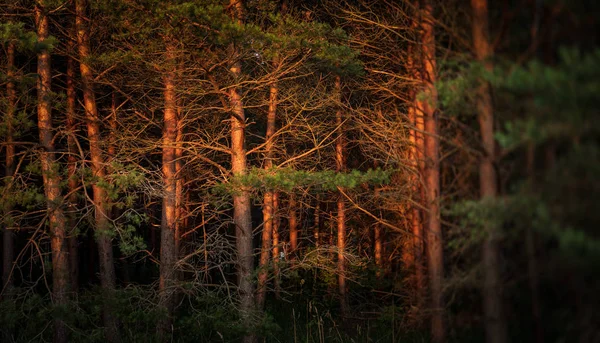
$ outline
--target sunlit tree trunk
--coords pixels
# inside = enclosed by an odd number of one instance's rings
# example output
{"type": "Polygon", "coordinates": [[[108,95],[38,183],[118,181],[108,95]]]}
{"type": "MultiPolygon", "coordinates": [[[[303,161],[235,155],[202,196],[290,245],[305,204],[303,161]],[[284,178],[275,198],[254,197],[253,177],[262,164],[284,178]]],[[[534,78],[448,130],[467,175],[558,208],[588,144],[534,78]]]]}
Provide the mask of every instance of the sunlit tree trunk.
{"type": "Polygon", "coordinates": [[[175,234],[177,218],[176,203],[177,198],[176,189],[176,142],[178,130],[178,122],[176,104],[174,61],[175,48],[172,42],[166,42],[167,66],[170,70],[166,71],[163,78],[164,88],[164,108],[162,154],[162,165],[164,189],[164,193],[162,205],[160,262],[160,276],[159,283],[160,305],[167,310],[167,317],[162,319],[158,329],[161,337],[165,337],[171,326],[174,307],[174,288],[176,279],[175,266],[177,256],[175,234]]]}
{"type": "MultiPolygon", "coordinates": [[[[7,105],[5,118],[6,126],[6,156],[5,177],[10,178],[14,177],[15,167],[15,150],[13,133],[14,131],[13,124],[16,108],[17,96],[13,79],[15,76],[14,72],[15,66],[15,46],[14,42],[9,42],[6,49],[7,55],[7,86],[6,90],[7,100],[7,105]]],[[[10,223],[4,223],[3,232],[3,250],[2,255],[3,271],[2,286],[0,289],[0,293],[10,296],[13,285],[12,276],[11,278],[14,256],[14,237],[13,228],[8,225],[10,223]]],[[[12,207],[5,207],[5,213],[11,213],[12,207]]]]}
{"type": "MultiPolygon", "coordinates": [[[[99,118],[93,85],[93,72],[87,63],[90,53],[89,32],[87,26],[87,0],[76,0],[76,20],[77,38],[83,94],[91,161],[91,167],[94,177],[100,180],[105,178],[105,172],[104,159],[101,145],[102,141],[99,118]]],[[[110,233],[109,205],[107,191],[96,182],[92,183],[95,220],[96,240],[98,245],[101,287],[108,296],[114,292],[116,280],[113,260],[112,239],[110,233]]],[[[108,305],[104,305],[103,316],[107,339],[111,342],[118,341],[117,325],[116,321],[108,305]]]]}
{"type": "Polygon", "coordinates": [[[421,21],[422,63],[421,75],[424,83],[423,88],[423,101],[417,111],[423,114],[425,129],[424,141],[425,165],[425,198],[428,211],[427,230],[426,234],[427,240],[426,246],[428,265],[432,315],[431,320],[431,333],[433,342],[445,342],[444,309],[442,287],[444,270],[443,269],[443,244],[440,213],[439,136],[437,113],[437,93],[434,85],[436,73],[434,22],[432,3],[428,1],[423,2],[421,21]]]}
{"type": "Polygon", "coordinates": [[[280,297],[280,272],[279,265],[281,245],[280,236],[280,220],[278,210],[279,212],[279,193],[275,192],[273,195],[273,218],[272,216],[273,226],[272,228],[273,232],[273,246],[272,250],[273,266],[275,293],[277,299],[281,298],[280,297]]]}
{"type": "Polygon", "coordinates": [[[298,241],[299,229],[298,212],[297,208],[298,204],[296,200],[295,195],[291,194],[289,199],[288,208],[289,239],[290,247],[288,252],[290,261],[296,259],[296,252],[298,248],[298,241]]]}
{"type": "MultiPolygon", "coordinates": [[[[487,343],[503,343],[508,341],[506,320],[504,316],[502,305],[502,289],[499,262],[500,264],[499,235],[498,229],[492,224],[488,224],[487,233],[482,251],[484,275],[483,294],[483,305],[487,343]]],[[[497,197],[497,177],[494,165],[495,153],[493,104],[488,83],[482,83],[477,91],[477,107],[481,138],[484,151],[484,155],[480,163],[480,191],[482,199],[488,199],[497,197]]],[[[472,31],[474,50],[477,58],[489,70],[493,69],[490,59],[493,55],[493,49],[489,39],[488,25],[488,7],[487,0],[471,0],[473,15],[472,31]]]]}
{"type": "MultiPolygon", "coordinates": [[[[273,231],[275,215],[274,202],[275,195],[273,191],[267,190],[264,195],[263,200],[263,219],[262,242],[261,249],[257,291],[257,308],[262,309],[265,301],[267,284],[269,263],[273,246],[273,231]]],[[[270,87],[269,98],[269,106],[267,116],[267,125],[265,139],[265,157],[264,168],[269,171],[273,166],[273,138],[275,131],[278,94],[278,87],[277,83],[273,83],[270,87]]]]}
{"type": "MultiPolygon", "coordinates": [[[[338,288],[340,299],[341,312],[344,317],[348,314],[348,307],[346,277],[346,263],[345,259],[346,241],[346,212],[345,201],[342,194],[339,194],[337,201],[337,245],[338,255],[337,259],[338,279],[338,288]]],[[[336,172],[343,172],[346,170],[345,155],[345,138],[343,124],[343,113],[340,108],[336,113],[336,123],[338,132],[336,140],[336,172]]],[[[341,101],[341,81],[339,75],[335,82],[336,90],[339,95],[338,101],[341,101]]]]}
{"type": "Polygon", "coordinates": [[[78,151],[76,133],[78,124],[76,118],[76,97],[77,99],[75,84],[75,62],[73,58],[69,56],[67,60],[66,89],[66,120],[68,136],[67,138],[68,152],[67,162],[68,170],[68,200],[70,209],[68,219],[68,229],[70,230],[68,240],[71,281],[72,287],[74,291],[78,290],[79,271],[78,248],[78,243],[75,214],[77,206],[77,189],[79,184],[77,174],[78,151]]]}
{"type": "MultiPolygon", "coordinates": [[[[422,179],[424,172],[424,158],[423,154],[425,150],[423,134],[425,130],[424,117],[424,101],[418,98],[416,91],[412,91],[411,97],[413,102],[408,109],[408,117],[412,127],[409,138],[411,143],[410,154],[415,171],[411,178],[414,203],[410,215],[411,232],[412,236],[408,243],[405,261],[410,270],[414,267],[415,277],[414,283],[416,300],[419,307],[423,306],[425,286],[425,272],[423,255],[425,246],[424,241],[425,237],[424,222],[422,218],[422,212],[418,205],[423,203],[424,195],[422,184],[422,179]]],[[[414,79],[420,81],[419,67],[415,63],[415,53],[422,53],[414,46],[409,47],[408,64],[409,72],[414,79]]],[[[420,21],[416,18],[412,26],[417,29],[420,21]]]]}
{"type": "MultiPolygon", "coordinates": [[[[44,188],[47,205],[51,244],[53,273],[52,299],[55,306],[65,305],[68,299],[69,275],[69,263],[66,239],[66,219],[61,207],[64,201],[60,189],[60,173],[57,166],[53,140],[52,113],[52,106],[50,97],[52,80],[50,54],[47,49],[42,49],[37,56],[37,71],[38,75],[37,88],[37,106],[39,137],[43,150],[40,154],[44,188]]],[[[49,23],[43,0],[37,0],[35,8],[35,18],[38,42],[44,42],[49,36],[49,23]]],[[[67,328],[60,319],[54,319],[54,342],[60,343],[68,341],[67,328]]]]}
{"type": "MultiPolygon", "coordinates": [[[[252,280],[252,274],[254,269],[252,233],[251,204],[249,192],[246,188],[236,191],[233,197],[233,220],[236,232],[236,246],[238,262],[238,287],[241,300],[240,307],[241,315],[246,325],[250,327],[250,316],[255,308],[255,301],[254,286],[252,280]]],[[[231,153],[232,175],[237,176],[244,176],[247,172],[247,162],[245,142],[245,112],[240,90],[237,86],[230,88],[229,95],[230,109],[232,113],[231,120],[231,153]]],[[[230,6],[239,25],[243,23],[244,11],[242,0],[230,0],[230,6]]],[[[230,71],[236,81],[240,79],[242,71],[242,66],[235,51],[230,71]]],[[[244,337],[243,341],[250,343],[255,341],[255,336],[249,334],[244,337]]]]}

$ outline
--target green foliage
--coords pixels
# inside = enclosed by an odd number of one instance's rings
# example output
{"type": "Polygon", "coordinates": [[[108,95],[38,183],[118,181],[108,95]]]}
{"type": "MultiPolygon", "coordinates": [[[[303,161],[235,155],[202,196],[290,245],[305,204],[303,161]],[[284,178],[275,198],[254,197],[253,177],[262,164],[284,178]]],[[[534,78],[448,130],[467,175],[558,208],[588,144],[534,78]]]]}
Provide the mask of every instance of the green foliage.
{"type": "Polygon", "coordinates": [[[352,189],[364,184],[384,184],[389,182],[392,171],[383,170],[379,168],[373,169],[363,172],[356,170],[346,173],[339,173],[331,170],[313,172],[309,171],[295,170],[291,168],[280,168],[268,170],[260,168],[253,168],[243,175],[237,175],[231,178],[228,183],[219,184],[213,188],[213,192],[217,194],[235,192],[241,189],[249,189],[267,191],[272,190],[291,191],[296,188],[310,187],[322,191],[333,191],[339,188],[348,189],[352,189]]]}

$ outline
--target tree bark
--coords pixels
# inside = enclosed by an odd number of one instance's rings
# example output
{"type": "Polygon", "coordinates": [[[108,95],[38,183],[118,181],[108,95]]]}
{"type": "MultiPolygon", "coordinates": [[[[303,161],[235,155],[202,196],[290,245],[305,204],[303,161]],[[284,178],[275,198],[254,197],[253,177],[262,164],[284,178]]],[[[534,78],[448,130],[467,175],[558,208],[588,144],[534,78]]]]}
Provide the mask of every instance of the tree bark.
{"type": "Polygon", "coordinates": [[[273,218],[272,216],[273,226],[272,228],[273,232],[273,244],[272,253],[273,265],[274,285],[276,298],[279,299],[280,297],[280,291],[281,287],[280,282],[280,268],[279,270],[280,251],[281,247],[280,242],[280,221],[278,212],[279,208],[279,193],[275,192],[273,195],[273,218]]]}
{"type": "MultiPolygon", "coordinates": [[[[413,194],[415,203],[423,204],[424,195],[423,182],[424,170],[425,166],[424,161],[424,153],[425,149],[423,132],[425,132],[424,115],[423,109],[424,105],[423,100],[418,99],[416,91],[412,91],[411,98],[413,102],[408,109],[408,115],[409,121],[412,126],[409,137],[411,144],[410,154],[415,171],[411,178],[413,194]]],[[[415,298],[418,307],[422,307],[424,303],[425,278],[424,263],[425,234],[423,217],[421,209],[415,204],[411,210],[410,224],[412,237],[408,241],[405,261],[409,269],[414,268],[415,278],[413,286],[415,290],[415,298]]],[[[409,46],[408,68],[412,78],[421,82],[420,77],[419,69],[415,64],[415,55],[417,51],[414,46],[409,46]]],[[[415,19],[412,26],[417,30],[421,20],[415,19]]]]}
{"type": "MultiPolygon", "coordinates": [[[[77,37],[83,93],[91,160],[92,175],[99,180],[104,179],[106,175],[101,144],[102,140],[100,128],[100,123],[93,85],[93,73],[86,61],[90,54],[89,32],[86,23],[87,0],[76,0],[76,21],[77,37]]],[[[92,184],[95,215],[95,226],[99,257],[101,286],[106,295],[110,297],[115,289],[116,280],[113,260],[112,239],[110,233],[110,223],[107,191],[96,182],[92,184]]],[[[117,323],[108,305],[104,305],[103,318],[108,341],[113,342],[118,341],[117,323]]]]}
{"type": "MultiPolygon", "coordinates": [[[[263,223],[262,240],[258,280],[257,303],[257,309],[263,309],[266,296],[266,289],[267,285],[269,264],[272,247],[274,220],[274,203],[275,193],[271,190],[267,190],[264,195],[263,200],[263,223]]],[[[273,167],[273,138],[275,131],[278,94],[278,86],[276,82],[270,86],[269,99],[269,106],[267,116],[267,125],[265,139],[265,158],[264,167],[266,171],[273,167]]]]}
{"type": "Polygon", "coordinates": [[[171,42],[166,42],[167,69],[163,78],[164,88],[164,108],[162,154],[162,165],[164,189],[164,195],[162,205],[160,252],[160,275],[159,284],[160,304],[167,312],[167,316],[161,320],[158,328],[160,336],[164,338],[171,327],[174,307],[174,288],[176,280],[175,266],[178,256],[176,246],[175,233],[177,220],[176,159],[176,144],[178,129],[178,121],[176,107],[175,78],[174,66],[175,54],[175,48],[171,42]]]}
{"type": "MultiPolygon", "coordinates": [[[[337,201],[337,244],[338,256],[337,260],[338,278],[338,288],[340,299],[340,307],[342,316],[346,317],[349,311],[346,290],[346,263],[345,259],[346,239],[346,213],[345,202],[342,194],[339,193],[337,201]]],[[[336,113],[336,124],[338,132],[336,140],[336,171],[340,173],[346,171],[345,150],[345,138],[343,126],[343,113],[340,108],[336,113]]],[[[340,76],[336,77],[335,86],[338,93],[338,99],[341,103],[341,81],[340,76]]],[[[340,189],[340,192],[344,190],[340,189]]]]}
{"type": "Polygon", "coordinates": [[[288,253],[290,261],[296,259],[296,252],[298,248],[298,215],[297,208],[298,204],[295,198],[295,195],[291,194],[289,198],[288,210],[289,236],[290,248],[288,253]]]}
{"type": "MultiPolygon", "coordinates": [[[[50,95],[52,79],[50,53],[46,48],[37,54],[37,71],[38,75],[37,88],[37,106],[39,137],[43,150],[40,154],[45,195],[47,200],[47,205],[51,242],[53,273],[53,281],[52,298],[54,306],[65,306],[67,301],[69,282],[69,264],[65,230],[66,224],[66,219],[61,207],[64,201],[60,189],[60,176],[56,163],[55,149],[53,143],[53,133],[50,95]]],[[[38,42],[44,42],[49,36],[49,23],[42,0],[37,0],[34,10],[38,42]]],[[[67,342],[68,338],[68,331],[63,321],[57,318],[54,322],[54,342],[58,343],[67,342]]]]}
{"type": "MultiPolygon", "coordinates": [[[[483,246],[482,255],[484,271],[483,304],[487,343],[503,343],[508,341],[507,326],[502,307],[502,289],[500,271],[500,265],[499,232],[497,227],[490,223],[486,228],[487,234],[483,246]]],[[[489,85],[483,82],[477,91],[477,110],[484,155],[480,163],[480,191],[482,199],[488,199],[497,197],[497,177],[494,165],[495,153],[494,126],[494,118],[492,100],[489,85]]],[[[474,50],[477,59],[485,65],[486,69],[491,70],[493,66],[490,59],[493,55],[493,49],[489,39],[488,25],[488,5],[487,0],[471,0],[473,15],[472,31],[474,50]]]]}
{"type": "MultiPolygon", "coordinates": [[[[254,286],[252,280],[252,274],[254,270],[252,232],[251,207],[250,194],[248,190],[244,188],[236,191],[233,197],[233,220],[236,232],[236,246],[238,262],[238,286],[240,297],[240,311],[245,327],[251,327],[251,314],[255,309],[255,301],[254,286]]],[[[237,176],[244,176],[247,172],[247,163],[245,143],[245,112],[240,90],[237,86],[229,88],[229,100],[232,113],[231,120],[231,153],[232,175],[237,176]]],[[[242,0],[229,0],[234,14],[233,17],[239,24],[243,23],[244,12],[242,0]]],[[[232,46],[234,53],[230,71],[237,82],[241,76],[241,65],[234,46],[232,46]]],[[[247,334],[242,341],[246,343],[251,343],[255,341],[255,335],[247,334]]]]}
{"type": "MultiPolygon", "coordinates": [[[[7,127],[6,140],[6,161],[5,177],[12,178],[15,172],[15,147],[13,134],[14,130],[13,126],[14,116],[16,109],[17,96],[13,79],[15,76],[14,72],[15,66],[15,45],[12,41],[7,44],[7,86],[6,91],[8,103],[5,119],[7,127]]],[[[2,287],[0,290],[0,294],[5,294],[10,297],[13,286],[12,275],[13,262],[14,258],[14,236],[13,227],[9,227],[8,223],[3,223],[3,248],[2,259],[3,268],[2,287]]],[[[5,208],[5,214],[10,214],[12,207],[5,208]]]]}
{"type": "MultiPolygon", "coordinates": [[[[76,175],[77,171],[78,153],[76,133],[78,124],[76,118],[76,102],[75,73],[75,60],[69,55],[67,61],[66,88],[66,101],[66,120],[68,136],[67,138],[68,152],[67,162],[68,170],[68,188],[69,192],[68,201],[72,213],[68,216],[68,228],[70,231],[68,237],[69,262],[71,278],[71,284],[74,292],[78,290],[79,272],[78,247],[78,234],[76,226],[75,210],[77,207],[77,190],[79,183],[76,175]]],[[[70,47],[74,49],[74,44],[70,43],[70,47]]]]}
{"type": "Polygon", "coordinates": [[[440,213],[439,142],[438,121],[436,112],[437,108],[437,93],[434,85],[436,75],[435,44],[433,7],[431,1],[424,1],[422,11],[421,21],[422,43],[422,67],[421,72],[424,85],[423,91],[424,101],[419,105],[423,106],[417,110],[423,114],[425,127],[424,143],[425,147],[425,198],[428,210],[427,231],[427,253],[432,314],[431,321],[431,330],[432,342],[445,342],[445,334],[443,294],[442,284],[443,280],[443,242],[440,213]]]}

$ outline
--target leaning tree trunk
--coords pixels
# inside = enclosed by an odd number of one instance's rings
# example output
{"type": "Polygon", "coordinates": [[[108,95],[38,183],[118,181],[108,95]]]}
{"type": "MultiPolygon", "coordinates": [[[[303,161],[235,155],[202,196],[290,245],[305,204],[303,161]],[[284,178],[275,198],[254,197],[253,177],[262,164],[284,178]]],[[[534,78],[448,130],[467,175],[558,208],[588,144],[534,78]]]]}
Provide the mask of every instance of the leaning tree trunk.
{"type": "MultiPolygon", "coordinates": [[[[337,259],[338,279],[338,288],[340,299],[340,309],[343,317],[347,316],[349,310],[348,305],[346,279],[346,262],[345,258],[346,240],[346,212],[345,201],[342,194],[339,194],[337,201],[337,245],[338,255],[337,259]]],[[[336,140],[336,171],[339,173],[344,172],[346,168],[345,159],[345,138],[343,126],[343,113],[340,108],[336,113],[336,123],[338,134],[336,140]]],[[[338,99],[341,107],[341,81],[338,75],[335,82],[336,90],[338,93],[338,99]]],[[[340,193],[344,190],[341,188],[340,193]]]]}
{"type": "MultiPolygon", "coordinates": [[[[15,55],[15,42],[9,42],[7,46],[7,86],[6,91],[8,103],[5,117],[6,127],[6,165],[5,176],[10,179],[14,176],[15,168],[15,148],[13,134],[14,130],[13,125],[17,99],[14,81],[15,55]]],[[[5,294],[9,297],[12,290],[13,284],[11,275],[12,271],[14,255],[14,237],[13,230],[9,222],[5,222],[3,229],[3,248],[2,259],[3,269],[2,286],[0,289],[0,294],[5,294]]],[[[11,206],[5,207],[5,214],[9,214],[12,210],[11,206]]]]}
{"type": "MultiPolygon", "coordinates": [[[[65,232],[66,220],[62,208],[63,200],[60,189],[60,174],[57,169],[55,151],[53,143],[53,133],[50,96],[51,88],[51,68],[50,53],[46,48],[37,53],[37,71],[38,75],[37,88],[37,105],[38,123],[40,142],[43,148],[40,154],[44,189],[47,202],[48,220],[50,228],[53,274],[53,282],[52,299],[55,306],[65,305],[68,299],[69,275],[69,263],[65,232]]],[[[49,37],[49,23],[42,0],[38,0],[35,7],[35,18],[38,42],[44,42],[49,37]]],[[[54,319],[54,342],[68,342],[68,332],[64,322],[59,319],[54,319]]]]}
{"type": "MultiPolygon", "coordinates": [[[[102,156],[100,123],[94,91],[92,70],[86,61],[90,55],[89,33],[86,23],[87,0],[76,0],[76,20],[77,38],[83,94],[91,161],[91,170],[95,178],[101,180],[105,178],[104,156],[102,156]]],[[[110,233],[110,223],[107,191],[97,181],[92,184],[95,215],[95,226],[99,257],[101,286],[106,295],[110,297],[115,289],[116,280],[113,259],[112,241],[110,233]]],[[[107,338],[111,342],[118,341],[118,336],[116,320],[109,306],[104,304],[103,317],[107,338]]]]}
{"type": "MultiPolygon", "coordinates": [[[[171,326],[174,307],[174,288],[176,279],[175,264],[178,257],[175,238],[177,215],[176,147],[178,128],[178,119],[176,107],[175,74],[172,69],[166,72],[163,79],[164,87],[164,106],[163,133],[162,163],[164,190],[162,208],[159,288],[160,304],[167,312],[166,317],[162,319],[158,328],[160,337],[165,338],[168,330],[171,326]]],[[[175,48],[171,42],[167,42],[166,47],[168,68],[174,67],[175,54],[175,48]]]]}
{"type": "MultiPolygon", "coordinates": [[[[499,262],[500,264],[499,235],[498,228],[490,222],[486,228],[487,233],[482,252],[484,272],[483,303],[487,343],[503,343],[508,341],[506,320],[503,313],[502,304],[502,291],[499,262]]],[[[493,107],[489,85],[482,82],[477,92],[477,109],[484,155],[480,163],[480,191],[482,199],[494,199],[497,195],[496,171],[493,164],[495,156],[494,123],[493,107]]],[[[493,49],[490,43],[488,29],[488,11],[487,0],[470,0],[473,12],[473,20],[472,29],[474,49],[477,59],[484,64],[489,71],[494,67],[489,59],[493,56],[493,49]]]]}
{"type": "MultiPolygon", "coordinates": [[[[233,194],[233,220],[236,232],[236,245],[238,264],[238,285],[241,302],[240,311],[245,327],[251,327],[251,315],[255,308],[255,301],[254,286],[252,280],[252,274],[254,270],[252,232],[251,207],[250,192],[244,187],[233,194]]],[[[231,114],[231,170],[234,177],[239,177],[247,174],[247,163],[245,143],[245,112],[239,87],[231,87],[229,91],[229,98],[231,114]]],[[[234,14],[233,18],[242,25],[244,15],[243,2],[239,0],[230,0],[230,6],[233,10],[234,14]]],[[[241,63],[233,46],[234,52],[230,71],[236,82],[241,78],[241,63]]],[[[251,343],[255,341],[255,335],[248,334],[244,337],[243,342],[251,343]]]]}
{"type": "Polygon", "coordinates": [[[424,100],[421,108],[417,110],[423,114],[425,125],[425,135],[424,139],[425,151],[425,198],[428,211],[427,230],[427,253],[432,312],[431,323],[432,342],[441,342],[445,341],[443,292],[442,288],[443,278],[443,246],[439,199],[440,195],[439,162],[439,140],[438,121],[436,112],[437,100],[437,93],[434,85],[436,68],[435,51],[434,21],[432,3],[426,0],[423,5],[421,18],[422,66],[421,73],[424,86],[423,90],[424,100]]]}

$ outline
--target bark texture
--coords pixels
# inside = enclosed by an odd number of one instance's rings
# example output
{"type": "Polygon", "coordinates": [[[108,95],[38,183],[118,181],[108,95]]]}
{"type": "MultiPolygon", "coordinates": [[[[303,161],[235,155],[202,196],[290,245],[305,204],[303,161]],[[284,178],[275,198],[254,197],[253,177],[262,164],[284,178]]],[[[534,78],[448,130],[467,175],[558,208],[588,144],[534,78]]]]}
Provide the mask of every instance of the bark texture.
{"type": "Polygon", "coordinates": [[[437,113],[437,94],[434,84],[436,80],[435,42],[433,8],[431,1],[424,1],[421,10],[421,19],[422,67],[421,71],[423,83],[423,100],[417,110],[423,114],[425,129],[424,144],[425,152],[425,197],[428,213],[426,238],[427,242],[426,248],[427,254],[432,315],[431,316],[431,330],[432,342],[444,342],[446,334],[445,330],[444,317],[443,288],[442,288],[444,272],[443,265],[443,239],[441,226],[440,207],[439,135],[437,113]]]}
{"type": "MultiPolygon", "coordinates": [[[[37,88],[37,108],[39,136],[43,150],[40,154],[44,188],[47,204],[51,244],[53,273],[52,300],[55,306],[65,305],[68,300],[69,274],[69,264],[65,230],[66,220],[62,207],[64,201],[60,189],[60,177],[57,169],[55,151],[53,143],[53,132],[50,96],[52,79],[51,70],[51,60],[49,51],[45,49],[37,54],[37,71],[38,75],[37,88]]],[[[49,23],[42,0],[37,0],[34,10],[38,42],[42,42],[49,38],[49,23]]],[[[64,323],[58,318],[54,320],[54,343],[68,342],[68,330],[64,323]]]]}
{"type": "MultiPolygon", "coordinates": [[[[100,123],[93,85],[93,73],[86,61],[90,54],[89,31],[86,23],[88,19],[86,13],[88,5],[86,0],[76,0],[76,21],[77,39],[84,103],[85,115],[87,124],[92,174],[99,180],[105,179],[106,174],[102,149],[102,139],[100,127],[100,123]]],[[[112,239],[110,233],[109,202],[106,190],[96,182],[92,185],[95,216],[95,222],[96,238],[99,256],[100,274],[101,287],[107,296],[111,296],[115,288],[116,281],[115,270],[113,260],[112,239]]],[[[117,323],[108,305],[104,305],[103,314],[103,319],[106,330],[106,337],[111,342],[118,341],[117,323]]]]}
{"type": "MultiPolygon", "coordinates": [[[[162,165],[164,192],[162,205],[160,263],[160,274],[159,283],[160,305],[167,310],[167,317],[162,319],[158,329],[161,336],[165,337],[171,326],[174,307],[174,289],[176,281],[175,264],[178,257],[175,235],[176,231],[177,215],[176,148],[178,129],[178,119],[176,107],[175,76],[174,69],[166,70],[163,78],[164,88],[164,116],[163,120],[162,165]]],[[[166,42],[167,68],[175,68],[175,48],[171,42],[166,42]]]]}
{"type": "MultiPolygon", "coordinates": [[[[340,299],[340,305],[341,313],[343,317],[347,316],[349,310],[346,290],[346,262],[345,258],[346,240],[346,205],[342,194],[339,194],[337,202],[337,245],[338,255],[337,259],[338,279],[338,288],[340,299]]],[[[336,123],[338,132],[336,140],[336,172],[343,172],[346,170],[345,151],[345,138],[343,124],[343,112],[340,108],[336,113],[336,123]]],[[[341,102],[341,80],[338,75],[335,86],[339,96],[338,100],[341,102]]]]}
{"type": "MultiPolygon", "coordinates": [[[[506,320],[503,313],[500,268],[499,231],[495,226],[489,225],[486,229],[487,233],[482,252],[484,272],[483,299],[483,306],[485,321],[487,343],[504,343],[508,341],[506,320]]],[[[478,118],[484,155],[480,163],[480,193],[482,199],[497,197],[497,177],[494,165],[495,154],[494,123],[493,105],[489,85],[482,82],[477,92],[477,104],[478,118]]],[[[487,0],[471,0],[473,15],[472,31],[474,51],[477,59],[489,69],[493,68],[490,59],[493,55],[493,49],[489,39],[488,22],[488,5],[487,0]]]]}
{"type": "MultiPolygon", "coordinates": [[[[5,176],[10,179],[14,176],[15,168],[15,150],[13,132],[14,132],[13,123],[16,107],[17,98],[14,81],[13,83],[15,64],[15,46],[14,42],[9,42],[6,49],[7,55],[7,75],[8,79],[6,88],[7,104],[7,109],[5,117],[7,131],[5,141],[6,141],[5,176]]],[[[3,243],[2,262],[3,266],[2,285],[0,289],[0,294],[6,295],[10,296],[13,285],[12,276],[11,278],[14,256],[14,227],[9,227],[7,223],[3,223],[3,243]]],[[[12,208],[7,206],[5,214],[10,214],[12,208]]]]}
{"type": "MultiPolygon", "coordinates": [[[[238,262],[238,273],[237,277],[240,300],[240,309],[243,320],[248,328],[251,323],[251,315],[255,308],[255,302],[254,285],[252,279],[252,274],[254,270],[251,207],[250,192],[246,189],[241,189],[236,191],[233,197],[233,220],[236,232],[236,246],[238,262]]],[[[244,176],[247,172],[247,162],[245,142],[245,112],[240,89],[235,86],[230,88],[229,93],[230,111],[232,112],[231,121],[231,169],[233,176],[244,176]]],[[[233,18],[242,24],[244,16],[243,2],[239,0],[230,0],[230,6],[233,12],[233,18]]],[[[233,61],[230,68],[230,72],[236,81],[241,78],[241,64],[235,51],[235,46],[232,46],[233,52],[233,61]]],[[[256,340],[255,335],[247,334],[242,341],[250,343],[256,340]]]]}

